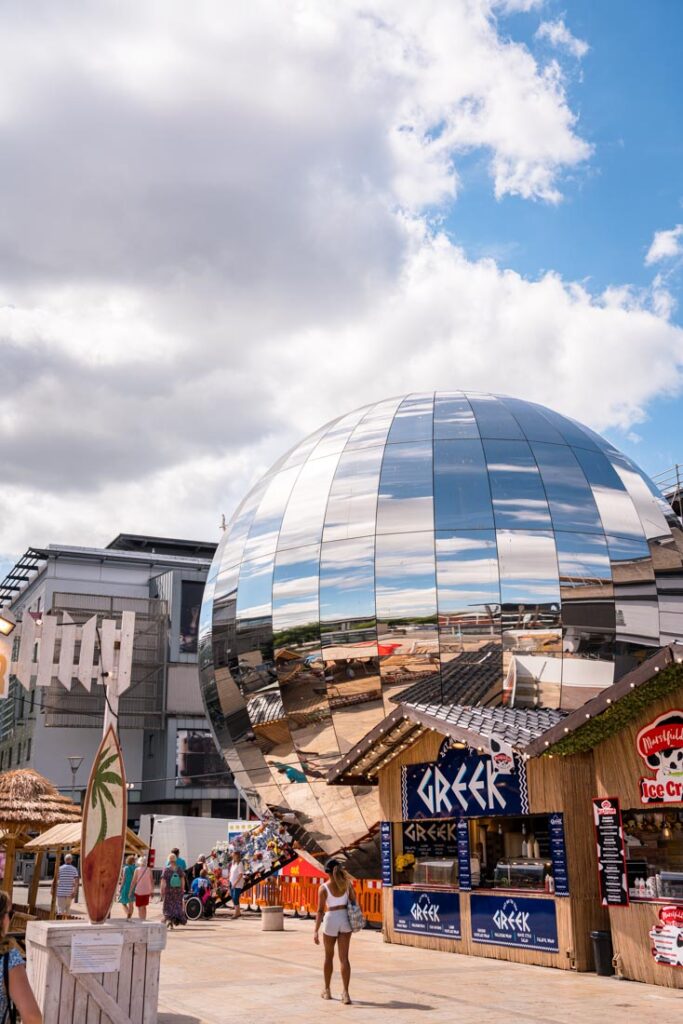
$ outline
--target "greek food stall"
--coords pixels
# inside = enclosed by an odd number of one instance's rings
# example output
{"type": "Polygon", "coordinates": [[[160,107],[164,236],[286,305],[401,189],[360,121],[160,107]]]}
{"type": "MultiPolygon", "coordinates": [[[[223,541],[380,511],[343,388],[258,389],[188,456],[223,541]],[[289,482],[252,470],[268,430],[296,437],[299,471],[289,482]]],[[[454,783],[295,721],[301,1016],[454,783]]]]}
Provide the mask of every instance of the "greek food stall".
{"type": "Polygon", "coordinates": [[[607,913],[599,899],[591,805],[586,796],[593,788],[591,755],[573,758],[570,772],[562,759],[530,758],[525,748],[563,720],[562,712],[531,709],[416,706],[402,704],[350,751],[328,776],[331,784],[378,785],[383,818],[381,836],[384,895],[384,933],[387,941],[566,969],[592,969],[591,930],[606,927],[607,913]]]}

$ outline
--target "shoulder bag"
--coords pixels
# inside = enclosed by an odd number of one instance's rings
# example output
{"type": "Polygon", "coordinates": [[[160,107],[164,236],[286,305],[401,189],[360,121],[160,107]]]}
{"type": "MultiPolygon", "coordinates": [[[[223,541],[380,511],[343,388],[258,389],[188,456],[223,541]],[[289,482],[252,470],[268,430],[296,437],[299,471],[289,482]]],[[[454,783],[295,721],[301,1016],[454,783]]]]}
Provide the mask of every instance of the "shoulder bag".
{"type": "Polygon", "coordinates": [[[366,919],[361,909],[356,900],[354,892],[354,897],[351,901],[350,894],[347,908],[349,921],[352,932],[357,932],[363,929],[366,925],[366,919]]]}

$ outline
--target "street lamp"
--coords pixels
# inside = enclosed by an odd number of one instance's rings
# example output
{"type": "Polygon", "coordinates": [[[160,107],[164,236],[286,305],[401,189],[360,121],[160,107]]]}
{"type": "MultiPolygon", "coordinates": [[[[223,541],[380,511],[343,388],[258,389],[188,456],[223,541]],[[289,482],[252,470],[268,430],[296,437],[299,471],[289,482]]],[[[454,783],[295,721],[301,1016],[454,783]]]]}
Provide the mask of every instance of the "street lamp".
{"type": "Polygon", "coordinates": [[[2,611],[0,614],[0,634],[6,636],[10,635],[16,627],[16,623],[6,612],[2,611]]]}
{"type": "Polygon", "coordinates": [[[84,759],[84,756],[68,756],[68,758],[72,775],[72,784],[71,791],[73,800],[75,794],[76,778],[77,773],[84,759]]]}

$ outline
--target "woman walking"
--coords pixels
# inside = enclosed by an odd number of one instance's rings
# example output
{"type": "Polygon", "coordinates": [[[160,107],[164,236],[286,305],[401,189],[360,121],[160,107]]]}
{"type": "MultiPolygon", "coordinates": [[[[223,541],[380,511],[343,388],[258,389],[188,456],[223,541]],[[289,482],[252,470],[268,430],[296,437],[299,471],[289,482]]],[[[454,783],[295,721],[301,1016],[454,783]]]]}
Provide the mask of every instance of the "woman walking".
{"type": "Polygon", "coordinates": [[[319,896],[314,935],[314,943],[320,944],[319,933],[322,922],[322,927],[325,957],[324,962],[324,987],[322,993],[322,999],[331,999],[330,987],[333,971],[335,945],[338,949],[343,989],[341,1002],[350,1006],[349,988],[351,972],[349,957],[350,938],[352,933],[348,913],[348,904],[356,902],[352,879],[339,860],[331,859],[325,867],[330,879],[320,886],[319,896]]]}
{"type": "Polygon", "coordinates": [[[184,925],[188,922],[185,914],[183,896],[186,887],[185,874],[183,870],[178,867],[176,855],[171,853],[168,859],[168,865],[163,872],[161,882],[161,896],[163,904],[163,915],[168,929],[179,924],[184,925]]]}
{"type": "Polygon", "coordinates": [[[126,858],[121,877],[118,901],[123,906],[127,919],[131,919],[134,908],[134,897],[131,891],[131,887],[135,870],[135,857],[131,855],[126,858]]]}
{"type": "Polygon", "coordinates": [[[147,907],[154,889],[154,883],[152,871],[148,864],[145,856],[139,856],[137,862],[137,867],[133,875],[130,892],[134,898],[140,920],[145,921],[147,914],[147,907]]]}
{"type": "Polygon", "coordinates": [[[233,919],[241,918],[240,899],[244,886],[244,872],[241,855],[238,851],[234,851],[232,855],[232,859],[229,871],[229,882],[231,898],[234,908],[233,919]]]}
{"type": "MultiPolygon", "coordinates": [[[[12,948],[2,954],[0,990],[0,1021],[15,1020],[7,1013],[10,999],[18,1011],[24,1024],[41,1024],[42,1016],[29,983],[23,958],[16,948],[12,948]]],[[[0,890],[0,936],[4,939],[9,929],[12,913],[11,899],[6,892],[0,890]]]]}

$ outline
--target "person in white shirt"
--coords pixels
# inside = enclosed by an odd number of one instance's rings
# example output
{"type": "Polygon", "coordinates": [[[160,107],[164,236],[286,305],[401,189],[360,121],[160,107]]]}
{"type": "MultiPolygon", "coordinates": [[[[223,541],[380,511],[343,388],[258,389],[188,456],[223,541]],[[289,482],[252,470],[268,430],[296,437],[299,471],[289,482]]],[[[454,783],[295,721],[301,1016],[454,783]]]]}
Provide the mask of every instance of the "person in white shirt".
{"type": "Polygon", "coordinates": [[[244,872],[241,855],[237,850],[232,855],[232,860],[229,873],[229,882],[232,901],[235,907],[235,911],[233,916],[235,919],[241,917],[240,904],[240,898],[244,885],[244,872]]]}
{"type": "Polygon", "coordinates": [[[70,912],[71,904],[77,893],[79,878],[79,873],[72,863],[73,858],[70,853],[65,855],[63,864],[59,867],[57,887],[57,899],[58,911],[60,915],[65,916],[70,912]]]}

